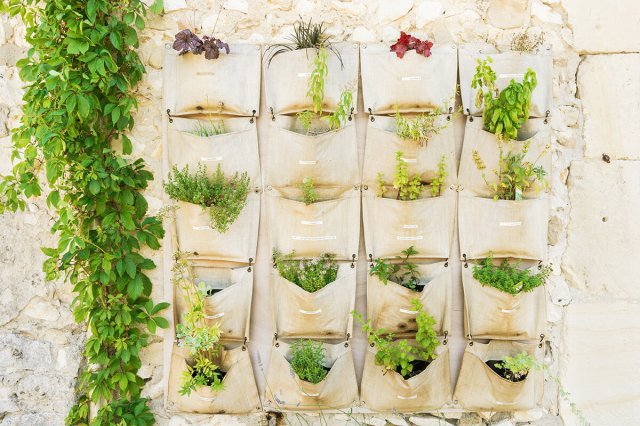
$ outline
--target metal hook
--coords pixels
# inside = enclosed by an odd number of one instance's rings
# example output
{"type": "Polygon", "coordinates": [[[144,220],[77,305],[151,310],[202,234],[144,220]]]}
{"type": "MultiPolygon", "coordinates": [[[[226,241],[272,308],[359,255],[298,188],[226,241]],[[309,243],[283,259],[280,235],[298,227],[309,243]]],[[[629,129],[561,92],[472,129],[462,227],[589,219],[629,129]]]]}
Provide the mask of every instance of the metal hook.
{"type": "Polygon", "coordinates": [[[540,348],[542,348],[543,347],[543,343],[545,336],[544,334],[540,334],[540,340],[538,346],[540,348]]]}
{"type": "Polygon", "coordinates": [[[169,121],[169,123],[173,123],[173,119],[171,113],[171,111],[172,110],[168,109],[166,111],[169,121]]]}
{"type": "Polygon", "coordinates": [[[469,268],[468,267],[467,257],[466,254],[463,254],[464,266],[465,268],[469,268]]]}
{"type": "Polygon", "coordinates": [[[273,261],[273,269],[277,269],[276,260],[275,256],[272,257],[273,261]]]}
{"type": "Polygon", "coordinates": [[[356,254],[352,254],[352,258],[351,267],[352,269],[355,268],[355,264],[356,254]]]}
{"type": "Polygon", "coordinates": [[[245,336],[243,340],[242,351],[246,351],[247,350],[247,346],[246,345],[248,340],[249,339],[245,336]]]}
{"type": "Polygon", "coordinates": [[[540,260],[539,259],[538,264],[537,266],[540,271],[542,268],[542,260],[540,260]]]}
{"type": "Polygon", "coordinates": [[[453,108],[454,107],[449,107],[449,110],[448,111],[449,115],[447,117],[447,121],[451,121],[451,116],[453,108]]]}
{"type": "Polygon", "coordinates": [[[275,121],[275,117],[273,107],[270,107],[271,117],[272,117],[272,121],[275,121]]]}
{"type": "Polygon", "coordinates": [[[275,340],[274,345],[275,347],[279,347],[278,336],[277,332],[275,333],[274,334],[274,342],[275,340]]]}
{"type": "Polygon", "coordinates": [[[252,271],[252,267],[251,266],[253,262],[253,258],[249,258],[249,262],[247,263],[249,263],[248,270],[250,272],[252,271]]]}
{"type": "Polygon", "coordinates": [[[548,122],[548,118],[550,114],[550,110],[547,110],[545,114],[545,117],[544,124],[547,124],[548,122]]]}
{"type": "Polygon", "coordinates": [[[352,116],[354,111],[354,107],[351,107],[350,112],[348,119],[348,121],[352,121],[352,116]]]}
{"type": "Polygon", "coordinates": [[[448,258],[447,261],[446,260],[444,266],[445,268],[449,266],[449,262],[448,258]]]}
{"type": "Polygon", "coordinates": [[[253,124],[255,120],[256,114],[256,110],[254,110],[256,109],[252,110],[252,115],[250,119],[250,123],[253,124]]]}
{"type": "Polygon", "coordinates": [[[375,121],[375,119],[373,115],[372,109],[370,108],[368,108],[368,111],[370,115],[370,121],[373,122],[375,121]]]}
{"type": "Polygon", "coordinates": [[[448,341],[448,333],[449,333],[446,329],[444,332],[444,336],[443,345],[447,345],[448,341]]]}

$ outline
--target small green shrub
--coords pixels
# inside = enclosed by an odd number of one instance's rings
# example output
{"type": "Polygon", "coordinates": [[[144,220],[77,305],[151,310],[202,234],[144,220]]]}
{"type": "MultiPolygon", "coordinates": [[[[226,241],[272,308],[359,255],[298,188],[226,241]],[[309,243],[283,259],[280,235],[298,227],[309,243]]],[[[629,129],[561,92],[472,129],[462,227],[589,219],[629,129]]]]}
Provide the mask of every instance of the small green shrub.
{"type": "MultiPolygon", "coordinates": [[[[396,199],[402,201],[417,200],[428,185],[432,197],[440,196],[443,187],[446,182],[448,174],[446,167],[446,155],[442,156],[438,164],[438,168],[431,182],[426,183],[421,180],[421,176],[417,174],[410,176],[409,175],[407,162],[403,158],[403,152],[397,150],[396,155],[396,164],[393,182],[392,183],[394,189],[397,190],[396,199]]],[[[389,189],[387,185],[385,177],[383,173],[378,173],[376,177],[377,196],[382,198],[389,189]]]]}
{"type": "Polygon", "coordinates": [[[410,256],[415,256],[419,252],[412,246],[400,252],[405,256],[395,256],[402,261],[395,263],[390,263],[385,259],[376,259],[373,265],[370,269],[370,275],[376,276],[386,285],[389,280],[410,289],[415,290],[420,283],[420,274],[416,265],[410,261],[410,256]]]}
{"type": "Polygon", "coordinates": [[[328,372],[324,366],[325,351],[322,343],[304,339],[293,342],[292,347],[292,355],[291,366],[293,370],[300,379],[307,382],[315,384],[320,383],[326,376],[328,372]]]}
{"type": "Polygon", "coordinates": [[[219,120],[217,124],[212,120],[206,122],[198,121],[193,129],[188,132],[197,136],[204,137],[209,137],[218,135],[226,133],[226,129],[222,120],[219,120]]]}
{"type": "Polygon", "coordinates": [[[288,37],[289,44],[276,44],[268,47],[267,51],[269,54],[268,64],[270,64],[274,57],[280,54],[291,51],[305,49],[317,49],[326,48],[334,54],[339,60],[342,65],[343,62],[340,53],[330,44],[330,37],[327,33],[323,22],[315,25],[311,19],[307,22],[300,20],[293,24],[294,33],[288,37]]]}
{"type": "Polygon", "coordinates": [[[338,272],[338,265],[333,254],[322,254],[318,258],[310,259],[294,259],[295,253],[284,255],[274,249],[273,255],[274,261],[280,275],[287,280],[297,285],[308,292],[314,292],[323,288],[328,284],[336,280],[338,272]]]}
{"type": "Polygon", "coordinates": [[[316,115],[311,111],[307,110],[303,110],[303,111],[297,113],[296,115],[305,130],[307,134],[313,133],[317,133],[316,132],[312,132],[311,126],[316,115]]]}
{"type": "Polygon", "coordinates": [[[329,115],[327,117],[330,129],[337,129],[346,123],[351,113],[353,102],[353,92],[349,89],[345,89],[341,94],[336,110],[329,115]]]}
{"type": "Polygon", "coordinates": [[[494,265],[492,256],[489,256],[473,267],[473,277],[483,285],[487,285],[509,294],[515,295],[521,292],[529,292],[544,284],[551,272],[551,266],[544,266],[540,268],[540,272],[534,273],[527,269],[523,270],[519,269],[519,263],[511,263],[506,259],[503,260],[501,265],[494,265]]]}
{"type": "Polygon", "coordinates": [[[327,48],[321,47],[318,51],[314,59],[311,73],[308,80],[308,86],[307,97],[311,98],[313,107],[313,112],[316,114],[322,114],[323,109],[325,78],[328,73],[328,53],[327,48]]]}
{"type": "Polygon", "coordinates": [[[442,109],[438,108],[433,111],[423,113],[411,119],[402,115],[396,110],[395,118],[396,134],[402,139],[416,143],[422,146],[427,145],[430,139],[434,136],[438,134],[447,127],[449,122],[441,125],[436,124],[437,119],[442,113],[442,109]]]}
{"type": "Polygon", "coordinates": [[[299,187],[302,193],[303,202],[307,205],[310,205],[318,200],[318,195],[316,191],[315,192],[315,187],[313,179],[309,177],[305,177],[299,187]]]}
{"type": "Polygon", "coordinates": [[[507,377],[506,378],[513,381],[518,381],[524,378],[529,372],[533,368],[538,364],[534,357],[523,351],[514,357],[505,356],[501,362],[502,363],[495,364],[496,367],[504,369],[507,377]]]}
{"type": "Polygon", "coordinates": [[[443,154],[440,159],[438,163],[438,169],[434,178],[430,183],[430,193],[432,197],[437,197],[441,195],[442,188],[446,182],[446,179],[448,175],[446,168],[446,155],[443,154]]]}

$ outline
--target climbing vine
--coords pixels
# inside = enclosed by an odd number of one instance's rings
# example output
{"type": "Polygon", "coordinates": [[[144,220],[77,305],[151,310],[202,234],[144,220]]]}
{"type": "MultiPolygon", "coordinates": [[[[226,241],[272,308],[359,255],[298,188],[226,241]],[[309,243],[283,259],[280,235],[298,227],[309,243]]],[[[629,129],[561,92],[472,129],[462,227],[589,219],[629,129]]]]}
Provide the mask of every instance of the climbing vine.
{"type": "MultiPolygon", "coordinates": [[[[137,373],[141,365],[139,353],[157,327],[165,328],[169,323],[158,314],[169,304],[154,304],[151,298],[152,284],[145,271],[155,268],[154,262],[139,253],[144,248],[158,249],[164,232],[159,218],[147,216],[147,202],[141,193],[153,178],[142,159],[131,159],[132,143],[125,133],[134,126],[132,113],[138,105],[132,92],[146,71],[135,50],[139,43],[137,32],[145,27],[146,6],[139,0],[60,0],[43,2],[35,0],[0,0],[0,11],[20,16],[27,28],[26,39],[31,45],[26,57],[18,62],[21,80],[26,83],[21,124],[13,133],[13,173],[0,178],[0,212],[24,210],[27,198],[47,194],[46,203],[57,214],[51,230],[59,238],[56,246],[42,249],[47,258],[43,266],[48,280],[64,278],[72,284],[76,296],[72,305],[76,321],[87,323],[89,333],[84,352],[86,362],[79,381],[79,399],[67,418],[67,425],[151,425],[155,420],[140,392],[145,382],[137,373]],[[96,415],[89,420],[89,402],[100,403],[96,415]]],[[[151,8],[155,13],[162,10],[162,0],[157,0],[151,8]]]]}

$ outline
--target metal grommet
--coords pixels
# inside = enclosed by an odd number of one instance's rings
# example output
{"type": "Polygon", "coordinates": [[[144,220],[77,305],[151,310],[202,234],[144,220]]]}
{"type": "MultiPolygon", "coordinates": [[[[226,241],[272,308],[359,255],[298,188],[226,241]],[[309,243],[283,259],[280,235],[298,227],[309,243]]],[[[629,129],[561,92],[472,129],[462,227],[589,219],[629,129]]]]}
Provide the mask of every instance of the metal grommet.
{"type": "Polygon", "coordinates": [[[362,49],[366,49],[367,48],[367,44],[365,43],[363,43],[360,45],[362,49]]]}
{"type": "Polygon", "coordinates": [[[364,190],[368,190],[368,185],[365,185],[363,186],[364,190]]]}
{"type": "Polygon", "coordinates": [[[602,155],[602,160],[607,163],[610,163],[611,162],[610,157],[608,154],[604,153],[602,155]]]}
{"type": "Polygon", "coordinates": [[[275,345],[275,347],[279,347],[279,342],[276,342],[275,345]]]}
{"type": "Polygon", "coordinates": [[[347,342],[345,342],[344,345],[345,348],[349,347],[349,343],[347,342]]]}
{"type": "Polygon", "coordinates": [[[353,47],[354,49],[358,48],[358,43],[353,43],[353,47]]]}

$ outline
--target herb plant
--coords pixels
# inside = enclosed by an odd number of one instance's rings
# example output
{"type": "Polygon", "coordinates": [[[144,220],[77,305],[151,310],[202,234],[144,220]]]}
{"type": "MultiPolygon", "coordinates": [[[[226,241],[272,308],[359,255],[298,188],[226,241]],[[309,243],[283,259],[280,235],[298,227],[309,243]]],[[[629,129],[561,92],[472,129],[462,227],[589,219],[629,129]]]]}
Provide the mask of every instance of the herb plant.
{"type": "Polygon", "coordinates": [[[446,179],[448,175],[446,168],[446,157],[443,153],[438,163],[438,169],[433,179],[430,183],[430,193],[432,197],[437,197],[441,195],[442,188],[446,182],[446,179]]]}
{"type": "MultiPolygon", "coordinates": [[[[396,151],[396,168],[393,181],[393,188],[397,190],[396,200],[400,200],[405,201],[418,199],[426,186],[421,180],[420,175],[409,176],[407,163],[403,158],[403,153],[400,151],[396,151]]],[[[377,185],[377,196],[382,197],[388,189],[386,185],[384,174],[378,172],[376,181],[377,185]]]]}
{"type": "Polygon", "coordinates": [[[412,290],[417,290],[417,287],[420,283],[420,273],[416,264],[411,262],[410,257],[418,254],[418,251],[412,246],[400,252],[405,256],[395,256],[400,262],[390,263],[385,259],[376,259],[368,274],[377,276],[386,286],[389,280],[412,290]]]}
{"type": "Polygon", "coordinates": [[[186,29],[176,33],[174,42],[172,46],[174,50],[179,51],[179,55],[190,53],[197,55],[204,53],[206,59],[215,59],[219,58],[221,49],[223,50],[228,54],[230,53],[230,49],[227,43],[225,43],[221,40],[211,36],[205,36],[201,39],[190,30],[186,29]]]}
{"type": "Polygon", "coordinates": [[[476,106],[480,107],[484,102],[483,121],[484,129],[493,133],[500,139],[516,139],[518,130],[529,117],[529,110],[532,92],[537,85],[536,74],[530,68],[525,72],[523,82],[519,83],[512,79],[509,85],[500,92],[495,85],[496,74],[489,64],[493,61],[490,56],[483,60],[479,59],[475,74],[472,80],[472,89],[478,89],[476,96],[476,106]]]}
{"type": "Polygon", "coordinates": [[[189,132],[197,136],[204,137],[209,137],[218,135],[226,133],[224,123],[221,119],[217,124],[212,120],[207,121],[209,122],[204,122],[198,121],[193,129],[189,132]]]}
{"type": "Polygon", "coordinates": [[[311,73],[308,80],[308,86],[307,97],[311,98],[313,107],[313,112],[317,114],[322,114],[324,99],[324,94],[325,78],[328,73],[328,52],[326,47],[322,47],[318,49],[317,54],[314,59],[311,73]]]}
{"type": "Polygon", "coordinates": [[[529,52],[533,52],[543,43],[544,39],[544,33],[540,33],[537,35],[533,35],[529,33],[529,27],[525,31],[518,33],[513,36],[510,44],[512,51],[529,52]]]}
{"type": "Polygon", "coordinates": [[[267,49],[270,53],[268,61],[269,66],[275,56],[286,52],[304,49],[318,49],[325,48],[334,53],[342,65],[342,59],[340,53],[330,44],[330,37],[326,32],[326,28],[322,22],[319,24],[314,24],[311,19],[305,23],[301,18],[298,22],[294,23],[294,33],[288,37],[289,44],[277,44],[270,46],[267,49]]]}
{"type": "Polygon", "coordinates": [[[534,273],[527,269],[523,270],[519,268],[519,263],[511,263],[505,258],[499,266],[494,265],[492,256],[489,256],[473,267],[473,277],[483,285],[487,285],[509,294],[515,295],[521,292],[529,292],[544,284],[551,272],[551,266],[544,266],[540,268],[540,272],[534,273]]]}
{"type": "Polygon", "coordinates": [[[306,205],[310,205],[318,200],[318,195],[315,190],[314,183],[313,179],[309,177],[305,177],[299,187],[302,192],[303,201],[306,205]]]}
{"type": "Polygon", "coordinates": [[[324,365],[325,351],[322,343],[304,339],[293,342],[292,347],[292,354],[291,367],[298,377],[304,381],[315,384],[320,383],[326,376],[328,372],[324,365]]]}
{"type": "Polygon", "coordinates": [[[433,111],[425,112],[413,118],[409,118],[400,114],[396,109],[395,120],[396,134],[404,140],[413,142],[422,146],[426,146],[431,138],[439,133],[448,126],[449,121],[439,125],[435,123],[442,112],[440,108],[437,108],[433,111]]]}
{"type": "Polygon", "coordinates": [[[400,36],[396,42],[390,48],[390,52],[395,52],[398,58],[403,58],[405,53],[410,50],[416,50],[416,54],[422,55],[428,58],[432,54],[430,49],[433,45],[433,43],[427,40],[422,41],[419,39],[404,32],[401,32],[400,36]]]}
{"type": "Polygon", "coordinates": [[[275,265],[280,275],[287,280],[297,285],[308,292],[314,292],[323,288],[328,284],[336,280],[338,272],[338,265],[333,254],[322,254],[318,258],[310,259],[294,259],[295,253],[293,252],[285,255],[274,249],[273,256],[275,265]]]}
{"type": "Polygon", "coordinates": [[[307,134],[314,133],[311,129],[312,124],[314,119],[316,115],[312,111],[308,110],[304,110],[302,111],[297,113],[296,115],[305,130],[307,134]]]}
{"type": "Polygon", "coordinates": [[[512,381],[519,381],[523,379],[528,375],[529,371],[537,365],[537,361],[525,351],[523,351],[514,357],[506,356],[503,359],[500,363],[496,364],[496,367],[504,369],[506,378],[512,381]]]}
{"type": "Polygon", "coordinates": [[[345,89],[341,94],[336,110],[327,117],[329,123],[329,127],[331,130],[340,128],[344,123],[346,123],[351,113],[353,102],[353,92],[349,89],[345,89]]]}
{"type": "Polygon", "coordinates": [[[211,226],[221,233],[226,232],[231,224],[233,224],[246,204],[249,188],[249,179],[246,172],[240,174],[236,172],[231,178],[225,177],[219,164],[213,176],[209,177],[205,167],[199,163],[196,173],[191,175],[187,164],[181,171],[175,165],[163,186],[169,197],[175,200],[197,204],[207,209],[211,220],[211,226]]]}

